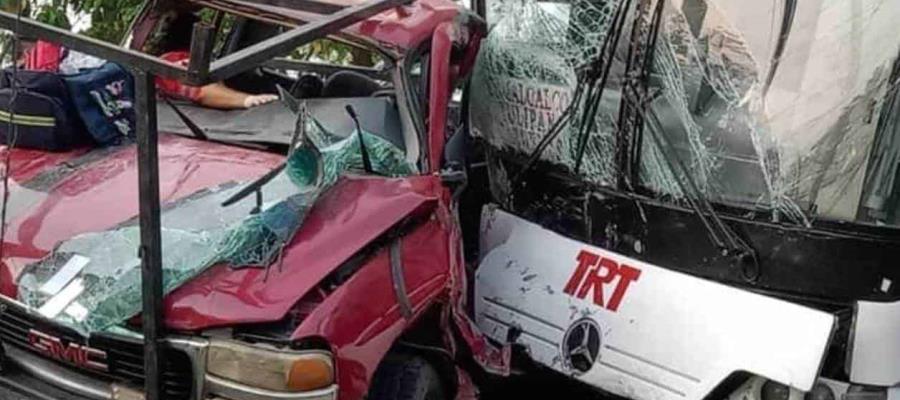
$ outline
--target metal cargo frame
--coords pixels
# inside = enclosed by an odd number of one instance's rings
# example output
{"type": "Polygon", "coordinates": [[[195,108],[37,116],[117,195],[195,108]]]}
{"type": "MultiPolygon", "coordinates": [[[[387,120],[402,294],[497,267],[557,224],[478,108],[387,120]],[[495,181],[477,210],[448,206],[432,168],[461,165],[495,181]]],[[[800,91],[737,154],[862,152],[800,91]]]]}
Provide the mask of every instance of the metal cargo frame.
{"type": "MultiPolygon", "coordinates": [[[[144,355],[145,381],[145,400],[162,400],[160,345],[165,335],[163,315],[163,290],[162,286],[158,140],[155,78],[160,77],[172,78],[191,85],[199,86],[221,81],[271,62],[276,57],[283,55],[304,44],[329,35],[339,34],[342,29],[389,9],[407,4],[412,0],[370,0],[355,4],[342,0],[188,0],[194,5],[290,26],[286,32],[216,60],[211,60],[216,33],[214,27],[201,22],[194,26],[188,67],[183,67],[136,50],[104,42],[0,10],[0,28],[21,35],[54,43],[124,65],[135,77],[136,138],[138,158],[140,245],[138,250],[142,263],[142,325],[145,348],[144,355]]],[[[281,60],[279,64],[301,67],[306,63],[281,60]]],[[[143,5],[146,10],[163,2],[149,1],[143,5]]]]}

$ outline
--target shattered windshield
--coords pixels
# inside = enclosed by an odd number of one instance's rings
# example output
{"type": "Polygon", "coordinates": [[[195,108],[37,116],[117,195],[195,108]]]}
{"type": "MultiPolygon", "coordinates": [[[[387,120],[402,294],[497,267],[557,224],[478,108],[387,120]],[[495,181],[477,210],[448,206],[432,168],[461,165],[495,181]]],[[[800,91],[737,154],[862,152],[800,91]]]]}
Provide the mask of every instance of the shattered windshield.
{"type": "MultiPolygon", "coordinates": [[[[305,126],[309,139],[288,157],[284,168],[262,186],[258,195],[247,196],[230,205],[224,205],[228,200],[251,182],[234,182],[204,189],[165,206],[161,214],[163,284],[165,293],[169,293],[213,265],[226,264],[234,268],[268,267],[277,261],[278,255],[290,242],[319,196],[334,184],[348,170],[362,170],[362,148],[368,152],[373,173],[388,177],[406,176],[415,172],[415,166],[407,161],[403,151],[386,139],[368,132],[328,131],[327,122],[311,118],[305,126]]],[[[140,243],[140,230],[135,219],[110,230],[83,234],[59,243],[49,256],[26,267],[18,281],[18,299],[45,317],[70,327],[85,335],[118,329],[141,311],[141,268],[137,250],[140,243]]]]}
{"type": "MultiPolygon", "coordinates": [[[[660,197],[676,201],[685,198],[678,180],[691,179],[707,200],[757,210],[771,220],[807,224],[818,218],[897,225],[900,219],[895,181],[898,163],[896,65],[900,45],[900,3],[895,1],[831,0],[785,1],[703,0],[664,0],[649,82],[645,109],[654,117],[645,119],[644,136],[639,152],[640,178],[633,186],[646,188],[660,197]],[[663,144],[687,167],[689,177],[676,177],[663,156],[663,144]],[[668,138],[665,144],[654,141],[649,129],[668,138]]],[[[623,1],[577,0],[562,4],[527,1],[496,1],[491,11],[492,29],[473,78],[473,131],[496,147],[530,153],[573,97],[578,69],[594,57],[610,26],[614,10],[623,1]]],[[[615,176],[615,143],[623,70],[618,67],[619,51],[591,131],[583,167],[579,174],[587,181],[610,186],[615,176]]],[[[572,121],[540,158],[571,168],[573,163],[572,143],[578,121],[572,121]]]]}
{"type": "MultiPolygon", "coordinates": [[[[488,19],[492,24],[490,33],[483,43],[472,79],[471,114],[473,135],[484,138],[494,147],[528,153],[532,151],[575,99],[579,81],[578,70],[599,57],[601,48],[618,5],[618,1],[597,1],[577,0],[565,3],[511,0],[491,1],[488,19]]],[[[611,184],[613,176],[613,132],[620,96],[617,89],[621,84],[621,70],[613,72],[608,83],[611,89],[604,92],[595,124],[591,128],[581,171],[589,180],[603,184],[611,184]]],[[[573,168],[576,162],[576,133],[579,127],[577,121],[569,120],[562,127],[563,133],[540,154],[542,160],[573,168]]],[[[575,102],[575,108],[581,109],[585,104],[575,102]]]]}
{"type": "MultiPolygon", "coordinates": [[[[892,182],[897,161],[891,146],[893,134],[893,72],[900,45],[900,3],[888,1],[823,0],[796,2],[763,1],[750,3],[741,1],[668,0],[664,8],[651,88],[660,93],[651,106],[661,124],[646,129],[658,129],[673,140],[676,153],[690,166],[694,180],[710,200],[747,205],[768,210],[801,223],[812,217],[894,223],[896,203],[892,182]],[[873,150],[875,141],[888,139],[886,144],[873,150]]],[[[659,192],[679,197],[678,189],[659,161],[657,143],[645,142],[642,180],[659,192]]]]}

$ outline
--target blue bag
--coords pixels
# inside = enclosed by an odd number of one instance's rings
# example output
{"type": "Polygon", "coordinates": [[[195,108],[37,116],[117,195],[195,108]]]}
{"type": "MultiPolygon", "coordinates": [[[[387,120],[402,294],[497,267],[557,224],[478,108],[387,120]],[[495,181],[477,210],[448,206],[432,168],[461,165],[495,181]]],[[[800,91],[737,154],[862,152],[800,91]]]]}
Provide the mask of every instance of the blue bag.
{"type": "Polygon", "coordinates": [[[135,93],[133,76],[116,63],[108,62],[100,67],[91,69],[84,69],[76,74],[63,76],[72,99],[73,104],[91,137],[100,145],[114,145],[133,139],[135,135],[136,117],[134,106],[135,93]]]}
{"type": "Polygon", "coordinates": [[[78,146],[92,142],[71,103],[67,87],[58,74],[42,71],[19,70],[15,73],[10,69],[4,69],[0,75],[0,143],[25,148],[49,151],[66,151],[78,146]]]}

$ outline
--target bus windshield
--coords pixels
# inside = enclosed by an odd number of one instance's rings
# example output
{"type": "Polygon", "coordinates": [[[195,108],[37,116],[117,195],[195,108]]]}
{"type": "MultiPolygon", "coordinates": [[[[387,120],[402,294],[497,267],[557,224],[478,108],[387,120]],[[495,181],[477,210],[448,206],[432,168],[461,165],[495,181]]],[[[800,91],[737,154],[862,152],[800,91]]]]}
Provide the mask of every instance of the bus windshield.
{"type": "MultiPolygon", "coordinates": [[[[900,49],[900,3],[892,1],[838,0],[777,1],[707,0],[666,0],[655,54],[651,89],[658,92],[650,107],[660,123],[644,126],[668,137],[674,151],[688,167],[692,178],[711,201],[761,208],[799,222],[818,218],[896,225],[900,220],[898,192],[895,179],[900,158],[897,120],[897,60],[900,49]]],[[[664,164],[658,143],[645,139],[642,154],[641,184],[657,192],[676,197],[681,195],[677,182],[664,164]]]]}
{"type": "MultiPolygon", "coordinates": [[[[638,181],[629,184],[672,202],[684,199],[684,178],[711,202],[746,208],[773,220],[806,225],[817,219],[848,221],[884,225],[900,225],[900,185],[895,184],[900,162],[899,102],[895,83],[900,75],[900,23],[900,2],[888,0],[658,0],[663,2],[648,81],[649,100],[640,103],[655,118],[646,118],[640,150],[633,153],[639,160],[638,181]],[[665,156],[676,156],[687,172],[675,174],[665,156]]],[[[493,30],[483,45],[472,81],[472,134],[483,137],[493,146],[530,154],[575,97],[578,71],[600,56],[599,47],[613,30],[613,16],[625,0],[572,0],[568,2],[497,0],[488,14],[493,30]]],[[[578,173],[581,179],[602,186],[615,186],[617,169],[615,156],[621,104],[627,100],[621,84],[634,76],[625,72],[628,47],[645,45],[628,40],[635,18],[652,18],[656,0],[632,1],[603,95],[592,124],[581,169],[575,168],[577,117],[563,123],[562,133],[539,157],[578,173]]]]}

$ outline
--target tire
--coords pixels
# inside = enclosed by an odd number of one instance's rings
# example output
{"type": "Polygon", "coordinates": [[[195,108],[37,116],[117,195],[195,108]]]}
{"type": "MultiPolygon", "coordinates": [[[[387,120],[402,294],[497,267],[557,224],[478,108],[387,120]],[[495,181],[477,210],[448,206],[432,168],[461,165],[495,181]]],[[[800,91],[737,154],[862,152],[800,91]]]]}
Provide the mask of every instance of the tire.
{"type": "Polygon", "coordinates": [[[441,380],[437,371],[428,361],[421,357],[412,355],[388,355],[375,373],[367,400],[445,400],[445,394],[441,380]]]}

